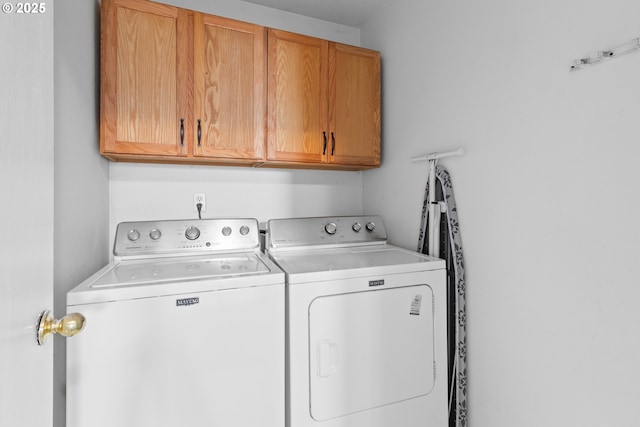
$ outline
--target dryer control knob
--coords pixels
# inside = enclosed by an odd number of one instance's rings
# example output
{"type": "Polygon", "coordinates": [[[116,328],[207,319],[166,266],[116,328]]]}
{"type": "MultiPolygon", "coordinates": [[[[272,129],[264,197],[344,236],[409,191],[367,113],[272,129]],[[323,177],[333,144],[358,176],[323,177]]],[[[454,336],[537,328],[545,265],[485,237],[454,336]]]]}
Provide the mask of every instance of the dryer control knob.
{"type": "Polygon", "coordinates": [[[244,225],[240,227],[240,234],[244,236],[248,234],[249,234],[250,230],[248,226],[244,225]]]}
{"type": "Polygon", "coordinates": [[[352,230],[357,233],[358,232],[360,232],[362,228],[360,223],[357,222],[352,225],[352,230]]]}
{"type": "Polygon", "coordinates": [[[162,234],[160,230],[154,228],[150,231],[149,236],[152,240],[157,240],[161,237],[161,233],[162,234]]]}
{"type": "Polygon", "coordinates": [[[222,232],[223,236],[228,237],[230,234],[231,236],[232,231],[231,227],[227,226],[225,226],[222,230],[222,232]]]}
{"type": "Polygon", "coordinates": [[[335,223],[331,222],[329,223],[327,223],[324,228],[327,234],[334,235],[337,231],[337,227],[335,223]]]}
{"type": "Polygon", "coordinates": [[[189,226],[186,230],[185,233],[185,237],[189,240],[193,240],[197,239],[200,235],[200,231],[197,227],[193,226],[189,226]]]}
{"type": "Polygon", "coordinates": [[[375,228],[375,223],[371,222],[368,222],[366,225],[366,229],[370,232],[372,232],[375,228]]]}
{"type": "Polygon", "coordinates": [[[140,237],[140,232],[136,229],[130,229],[132,230],[128,231],[127,236],[130,241],[137,241],[140,237]]]}

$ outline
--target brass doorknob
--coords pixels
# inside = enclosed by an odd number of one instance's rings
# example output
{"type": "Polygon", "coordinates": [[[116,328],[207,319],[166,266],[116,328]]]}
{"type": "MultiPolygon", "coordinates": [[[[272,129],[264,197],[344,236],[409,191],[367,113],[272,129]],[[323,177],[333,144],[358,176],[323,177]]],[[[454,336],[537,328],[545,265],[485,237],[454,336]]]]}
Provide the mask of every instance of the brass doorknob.
{"type": "Polygon", "coordinates": [[[70,313],[58,320],[55,319],[50,311],[46,310],[40,314],[37,326],[37,341],[38,345],[44,345],[49,335],[57,333],[63,336],[68,337],[75,335],[83,329],[85,322],[85,317],[79,313],[70,313]]]}

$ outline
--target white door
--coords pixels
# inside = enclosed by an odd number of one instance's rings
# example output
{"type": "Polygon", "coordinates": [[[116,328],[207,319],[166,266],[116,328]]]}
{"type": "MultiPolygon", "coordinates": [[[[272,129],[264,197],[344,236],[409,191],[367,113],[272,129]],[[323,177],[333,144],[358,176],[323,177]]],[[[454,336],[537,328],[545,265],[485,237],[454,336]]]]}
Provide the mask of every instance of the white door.
{"type": "Polygon", "coordinates": [[[0,14],[0,50],[2,57],[0,68],[0,230],[0,363],[0,426],[43,427],[52,425],[52,397],[53,345],[37,346],[35,326],[40,311],[53,307],[53,0],[40,1],[35,3],[4,2],[0,14]]]}

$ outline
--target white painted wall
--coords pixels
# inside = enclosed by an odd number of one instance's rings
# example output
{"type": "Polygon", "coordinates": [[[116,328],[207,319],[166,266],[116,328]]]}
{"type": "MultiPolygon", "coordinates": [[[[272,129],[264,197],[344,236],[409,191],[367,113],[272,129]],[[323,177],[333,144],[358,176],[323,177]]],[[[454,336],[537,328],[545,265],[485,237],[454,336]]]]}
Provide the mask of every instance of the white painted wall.
{"type": "MultiPolygon", "coordinates": [[[[197,213],[193,212],[193,192],[206,192],[208,209],[202,218],[230,216],[255,217],[262,223],[271,218],[303,216],[360,214],[362,210],[362,172],[316,171],[205,166],[161,165],[149,165],[118,163],[110,163],[110,236],[114,235],[116,226],[119,222],[136,220],[197,218],[197,213]]],[[[165,0],[164,3],[267,26],[354,45],[359,45],[361,30],[234,0],[207,1],[203,0],[165,0]]]]}
{"type": "Polygon", "coordinates": [[[638,423],[637,412],[640,348],[637,331],[640,315],[637,306],[640,289],[634,268],[640,255],[640,203],[636,196],[640,187],[640,174],[636,164],[640,156],[640,52],[570,74],[568,67],[573,59],[613,47],[639,36],[640,2],[625,0],[550,1],[494,0],[487,2],[406,0],[400,5],[390,3],[360,30],[363,44],[383,51],[383,168],[364,173],[364,211],[381,213],[394,243],[415,249],[427,165],[410,163],[411,156],[464,147],[468,154],[441,162],[450,170],[456,192],[467,273],[469,425],[498,427],[583,426],[632,426],[638,423]]]}
{"type": "MultiPolygon", "coordinates": [[[[107,249],[112,236],[108,233],[109,195],[108,162],[98,154],[99,66],[99,1],[56,0],[54,14],[54,130],[54,298],[55,312],[58,319],[66,313],[66,293],[87,277],[106,264],[109,258],[107,249]]],[[[66,340],[60,336],[53,340],[54,350],[53,420],[56,427],[65,426],[66,340]]]]}
{"type": "Polygon", "coordinates": [[[360,29],[316,19],[237,0],[160,0],[159,2],[197,11],[253,23],[269,27],[353,45],[360,46],[360,29]]]}
{"type": "MultiPolygon", "coordinates": [[[[236,167],[187,166],[181,165],[154,165],[111,163],[110,198],[111,222],[114,228],[120,221],[197,218],[197,213],[193,209],[193,192],[206,193],[207,211],[202,213],[202,218],[223,217],[251,217],[263,222],[271,218],[306,216],[359,214],[362,209],[362,174],[354,172],[310,171],[297,171],[273,169],[252,169],[236,167]]],[[[115,235],[115,227],[110,235],[115,235]]]]}

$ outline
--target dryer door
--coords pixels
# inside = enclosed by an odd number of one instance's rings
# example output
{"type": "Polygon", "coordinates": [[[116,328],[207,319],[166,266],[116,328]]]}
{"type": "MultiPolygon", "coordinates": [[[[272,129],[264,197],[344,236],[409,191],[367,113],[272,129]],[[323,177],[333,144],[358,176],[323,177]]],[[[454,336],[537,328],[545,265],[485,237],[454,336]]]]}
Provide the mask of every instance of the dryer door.
{"type": "Polygon", "coordinates": [[[425,395],[432,391],[434,384],[434,336],[433,291],[427,284],[398,288],[325,296],[314,299],[309,308],[310,402],[311,416],[319,422],[425,395]]]}

